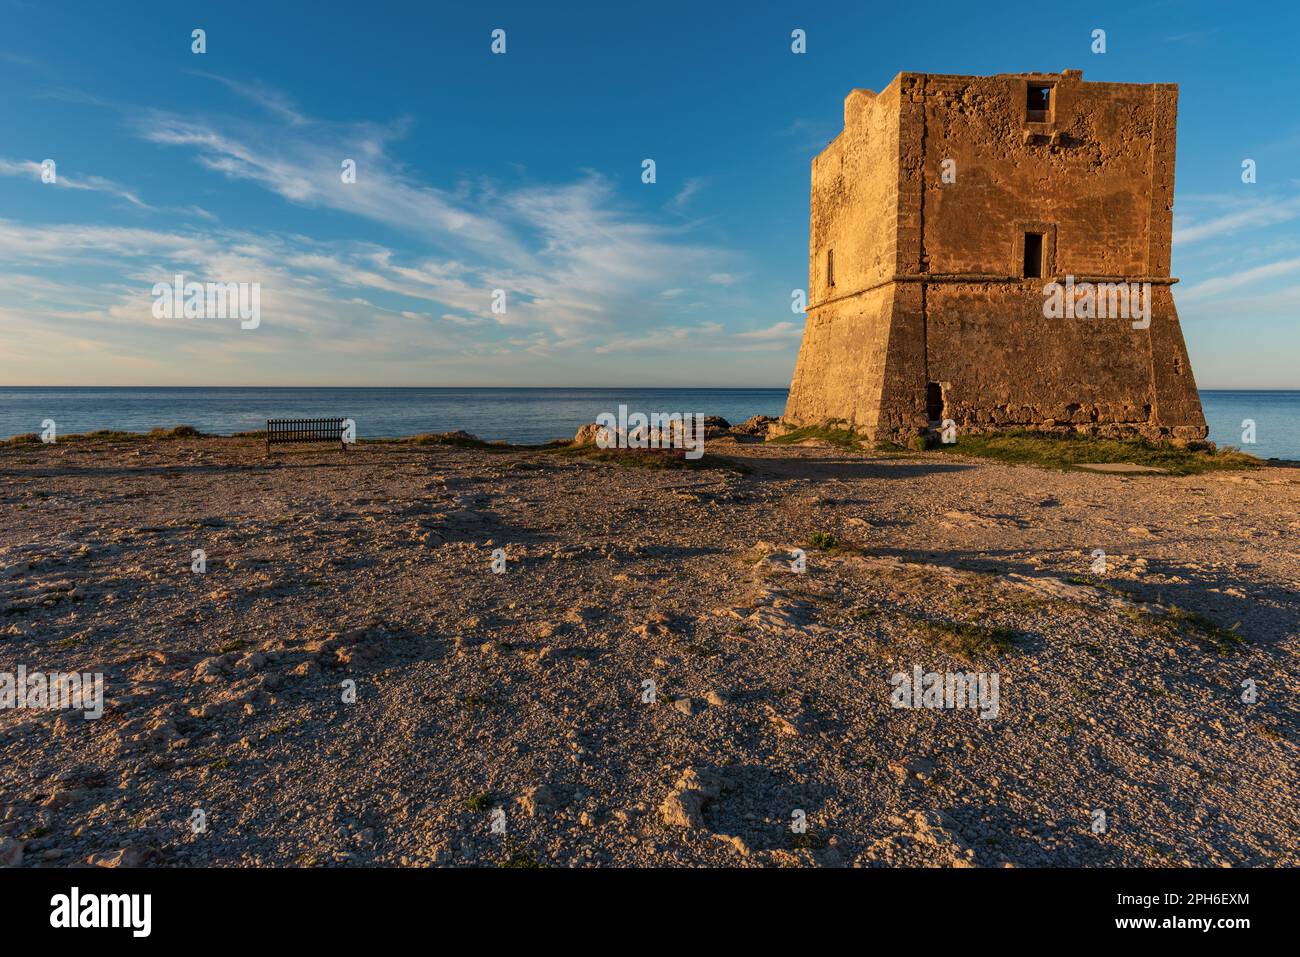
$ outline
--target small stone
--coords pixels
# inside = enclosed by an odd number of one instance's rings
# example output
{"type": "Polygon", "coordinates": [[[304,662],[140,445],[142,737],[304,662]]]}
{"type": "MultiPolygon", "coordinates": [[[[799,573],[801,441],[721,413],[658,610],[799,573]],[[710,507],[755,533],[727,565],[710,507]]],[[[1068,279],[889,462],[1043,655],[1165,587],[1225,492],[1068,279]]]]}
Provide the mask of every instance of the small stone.
{"type": "Polygon", "coordinates": [[[820,866],[829,868],[840,867],[844,863],[842,854],[838,848],[833,845],[824,849],[817,854],[817,860],[820,866]]]}
{"type": "Polygon", "coordinates": [[[799,734],[799,729],[794,723],[774,711],[769,714],[769,720],[779,733],[787,735],[796,736],[799,734]]]}
{"type": "Polygon", "coordinates": [[[687,828],[698,828],[704,824],[701,815],[703,799],[699,792],[674,790],[665,798],[659,810],[663,821],[666,825],[687,828]]]}
{"type": "Polygon", "coordinates": [[[93,866],[105,868],[138,868],[143,866],[158,857],[158,852],[154,848],[142,846],[129,846],[109,855],[101,855],[93,854],[87,858],[87,863],[93,866]]]}
{"type": "Polygon", "coordinates": [[[17,867],[21,865],[23,860],[24,848],[23,842],[10,838],[0,842],[0,867],[17,867]]]}
{"type": "Polygon", "coordinates": [[[745,840],[741,837],[737,835],[716,834],[715,837],[728,844],[742,857],[749,857],[751,854],[751,849],[745,840]]]}
{"type": "Polygon", "coordinates": [[[557,803],[556,797],[550,788],[545,785],[528,788],[517,800],[529,816],[534,817],[544,814],[554,809],[557,803]]]}
{"type": "Polygon", "coordinates": [[[720,796],[725,780],[710,769],[687,767],[680,775],[673,789],[666,797],[659,807],[661,819],[670,826],[689,828],[703,827],[702,811],[705,803],[720,796]]]}

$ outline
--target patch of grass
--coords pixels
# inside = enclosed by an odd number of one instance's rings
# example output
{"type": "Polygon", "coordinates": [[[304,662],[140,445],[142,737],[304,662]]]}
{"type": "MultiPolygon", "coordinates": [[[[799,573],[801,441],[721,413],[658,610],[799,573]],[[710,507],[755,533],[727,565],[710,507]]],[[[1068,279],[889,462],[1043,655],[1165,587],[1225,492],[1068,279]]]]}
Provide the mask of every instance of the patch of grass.
{"type": "Polygon", "coordinates": [[[802,427],[768,440],[768,444],[789,445],[812,440],[822,441],[847,450],[860,450],[872,444],[859,435],[843,420],[829,420],[825,423],[802,427]]]}
{"type": "Polygon", "coordinates": [[[1058,436],[1025,431],[963,436],[955,443],[936,446],[939,451],[986,458],[1017,464],[1028,464],[1064,470],[1077,470],[1080,465],[1115,463],[1158,468],[1170,475],[1189,475],[1218,470],[1237,470],[1257,468],[1265,464],[1262,460],[1229,447],[1215,451],[1179,448],[1173,445],[1139,440],[1112,439],[1081,435],[1058,436]]]}
{"type": "Polygon", "coordinates": [[[697,459],[687,459],[680,450],[666,449],[602,449],[593,444],[552,447],[546,451],[565,458],[574,458],[626,467],[660,470],[679,470],[722,469],[748,474],[751,470],[742,464],[714,455],[706,454],[697,459]]]}
{"type": "Polygon", "coordinates": [[[501,856],[497,865],[502,868],[523,869],[539,869],[545,866],[539,856],[514,836],[510,835],[505,838],[501,851],[501,856]]]}
{"type": "Polygon", "coordinates": [[[1118,613],[1120,616],[1134,622],[1140,622],[1146,617],[1140,608],[1132,606],[1121,607],[1118,613]]]}
{"type": "Polygon", "coordinates": [[[828,845],[827,838],[810,829],[802,833],[788,832],[788,847],[792,850],[798,850],[805,849],[814,851],[825,849],[828,845]]]}
{"type": "Polygon", "coordinates": [[[505,451],[510,451],[512,447],[503,443],[494,443],[486,441],[463,431],[452,431],[443,433],[422,433],[398,440],[403,443],[423,446],[432,445],[500,452],[505,451]]]}
{"type": "Polygon", "coordinates": [[[567,441],[559,440],[538,444],[513,444],[502,440],[488,441],[463,431],[458,430],[441,433],[421,433],[408,436],[364,439],[358,439],[358,444],[375,445],[400,445],[437,446],[478,450],[499,453],[548,451],[567,446],[567,441]]]}
{"type": "Polygon", "coordinates": [[[87,433],[81,433],[59,436],[57,442],[101,441],[106,440],[116,441],[125,440],[142,440],[147,437],[145,433],[138,433],[116,430],[103,429],[87,433]]]}
{"type": "Polygon", "coordinates": [[[1248,727],[1266,739],[1274,741],[1281,741],[1285,740],[1285,734],[1278,728],[1263,721],[1253,721],[1248,723],[1248,727]]]}
{"type": "MultiPolygon", "coordinates": [[[[1233,629],[1225,628],[1203,615],[1175,604],[1157,604],[1153,606],[1156,613],[1133,604],[1119,609],[1118,615],[1133,622],[1151,622],[1168,633],[1187,636],[1222,655],[1229,654],[1246,644],[1246,640],[1233,629]]],[[[1133,591],[1097,578],[1075,576],[1068,579],[1069,583],[1093,587],[1135,603],[1144,603],[1142,598],[1133,591]]]]}
{"type": "Polygon", "coordinates": [[[479,813],[489,810],[493,803],[492,793],[484,791],[476,794],[466,799],[465,804],[466,809],[472,812],[479,813]]]}
{"type": "Polygon", "coordinates": [[[152,428],[148,434],[149,439],[200,438],[208,437],[191,425],[178,425],[169,430],[159,427],[152,428]]]}
{"type": "Polygon", "coordinates": [[[819,549],[832,549],[837,547],[839,543],[834,534],[828,532],[816,531],[811,534],[809,538],[809,543],[811,547],[819,549]]]}
{"type": "MultiPolygon", "coordinates": [[[[84,433],[73,433],[56,436],[56,445],[60,443],[92,442],[97,441],[139,441],[182,438],[207,438],[206,434],[189,425],[180,425],[169,429],[156,426],[146,433],[105,429],[84,433]]],[[[35,433],[25,433],[0,442],[0,445],[18,445],[41,444],[40,434],[35,433]]]]}
{"type": "Polygon", "coordinates": [[[1014,650],[1017,633],[1010,629],[994,626],[987,626],[964,622],[952,622],[921,618],[918,623],[927,638],[946,651],[970,659],[981,657],[998,657],[1014,650]]]}
{"type": "Polygon", "coordinates": [[[693,643],[685,646],[684,650],[689,653],[698,657],[712,657],[720,653],[716,648],[700,643],[693,643]]]}
{"type": "Polygon", "coordinates": [[[1166,621],[1183,633],[1188,635],[1222,655],[1235,651],[1245,644],[1245,640],[1234,631],[1220,626],[1203,615],[1177,605],[1171,605],[1165,607],[1166,621]]]}

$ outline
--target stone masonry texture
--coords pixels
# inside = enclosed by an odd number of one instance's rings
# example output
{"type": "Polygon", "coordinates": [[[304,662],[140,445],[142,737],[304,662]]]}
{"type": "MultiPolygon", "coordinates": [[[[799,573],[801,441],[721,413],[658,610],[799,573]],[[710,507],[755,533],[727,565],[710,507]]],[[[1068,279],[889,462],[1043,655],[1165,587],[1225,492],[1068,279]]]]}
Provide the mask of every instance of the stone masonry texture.
{"type": "Polygon", "coordinates": [[[1182,440],[1203,440],[1207,432],[1172,295],[1170,271],[1177,85],[1084,82],[1080,70],[984,77],[901,73],[880,93],[855,88],[844,102],[844,129],[811,164],[809,311],[784,419],[794,426],[840,421],[877,441],[907,441],[951,418],[960,434],[1019,429],[1182,440]],[[1150,326],[1134,329],[1140,313],[1102,318],[1044,317],[1045,286],[1072,283],[1149,283],[1150,326]]]}

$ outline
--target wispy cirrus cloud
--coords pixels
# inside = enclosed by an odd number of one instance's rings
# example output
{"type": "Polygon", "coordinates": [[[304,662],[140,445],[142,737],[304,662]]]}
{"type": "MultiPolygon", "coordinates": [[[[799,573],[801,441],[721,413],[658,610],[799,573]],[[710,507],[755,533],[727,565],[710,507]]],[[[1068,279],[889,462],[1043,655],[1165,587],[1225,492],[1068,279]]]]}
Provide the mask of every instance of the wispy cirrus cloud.
{"type": "Polygon", "coordinates": [[[13,160],[0,157],[0,175],[27,177],[46,185],[51,185],[74,190],[87,190],[111,194],[141,209],[154,209],[131,190],[103,177],[89,176],[74,178],[57,171],[56,163],[54,180],[49,183],[43,181],[42,176],[44,169],[41,162],[30,160],[13,160]]]}
{"type": "Polygon", "coordinates": [[[1266,198],[1261,199],[1221,196],[1217,197],[1199,197],[1194,201],[1197,205],[1214,207],[1214,211],[1199,219],[1191,219],[1181,216],[1175,216],[1173,241],[1176,246],[1185,246],[1210,240],[1223,238],[1247,231],[1257,230],[1291,221],[1300,216],[1300,197],[1292,197],[1281,200],[1266,198]]]}
{"type": "MultiPolygon", "coordinates": [[[[588,355],[639,354],[646,350],[750,351],[789,347],[789,322],[768,331],[733,333],[721,322],[682,321],[699,311],[733,309],[742,264],[734,253],[692,238],[693,225],[676,216],[700,186],[689,181],[660,212],[667,222],[622,201],[609,178],[586,170],[566,182],[507,184],[484,177],[432,184],[401,159],[401,146],[410,121],[336,123],[311,117],[287,96],[256,83],[200,74],[263,108],[257,113],[234,116],[135,109],[120,111],[128,128],[140,142],[183,153],[221,181],[247,182],[291,207],[342,214],[367,225],[355,239],[324,239],[252,224],[241,207],[222,215],[235,226],[195,228],[169,217],[161,228],[75,224],[34,225],[0,219],[0,285],[14,279],[29,293],[8,304],[1,331],[39,326],[46,358],[53,362],[59,344],[99,342],[104,364],[148,359],[156,371],[168,366],[160,351],[182,356],[206,355],[213,368],[249,370],[281,350],[322,370],[350,355],[371,359],[375,369],[434,368],[447,361],[460,373],[482,361],[499,375],[541,356],[562,364],[588,355]],[[256,337],[235,335],[220,323],[194,324],[153,318],[150,289],[180,271],[191,281],[258,282],[262,289],[262,323],[256,337]],[[344,159],[356,160],[356,182],[342,181],[344,159]],[[506,312],[492,311],[494,290],[506,291],[506,312]]],[[[69,187],[113,194],[146,213],[169,213],[109,179],[59,176],[69,187]]],[[[39,176],[39,163],[9,160],[0,174],[39,176]]]]}
{"type": "Polygon", "coordinates": [[[43,179],[44,168],[41,162],[33,160],[14,160],[0,157],[0,176],[28,178],[43,186],[103,193],[125,201],[136,209],[153,213],[177,212],[209,219],[215,218],[210,212],[198,206],[179,207],[160,207],[147,203],[132,189],[107,178],[95,175],[82,175],[72,177],[59,170],[57,163],[54,168],[55,174],[51,183],[43,179]]]}
{"type": "Polygon", "coordinates": [[[295,204],[333,209],[369,219],[416,237],[444,245],[473,244],[484,246],[511,244],[511,238],[494,219],[466,207],[450,192],[421,184],[403,173],[401,164],[388,156],[387,143],[401,135],[403,122],[386,126],[372,123],[341,124],[316,122],[295,113],[297,121],[293,127],[216,119],[195,119],[159,111],[148,111],[134,122],[138,134],[148,142],[190,150],[199,164],[228,178],[250,181],[295,204]],[[349,158],[356,163],[356,182],[342,181],[342,163],[349,158]]]}
{"type": "Polygon", "coordinates": [[[132,122],[138,135],[149,142],[190,151],[202,166],[229,178],[250,181],[295,205],[336,210],[394,230],[430,246],[430,257],[400,266],[391,256],[384,269],[368,271],[354,263],[345,265],[340,279],[404,294],[433,293],[452,311],[475,311],[486,307],[491,289],[507,289],[509,310],[494,320],[503,325],[542,325],[566,335],[581,327],[638,320],[666,277],[702,281],[732,257],[723,250],[686,242],[686,227],[658,224],[619,208],[609,180],[590,171],[574,182],[506,188],[494,183],[458,183],[449,188],[422,182],[395,157],[394,145],[405,133],[406,121],[349,124],[318,121],[302,113],[286,98],[276,98],[255,85],[222,80],[224,85],[263,104],[272,118],[291,120],[290,125],[213,117],[197,118],[150,110],[132,122]],[[356,181],[344,183],[340,174],[344,159],[356,160],[356,181]]]}
{"type": "Polygon", "coordinates": [[[1180,292],[1178,300],[1191,302],[1217,297],[1247,287],[1256,286],[1272,279],[1300,271],[1300,257],[1260,265],[1236,272],[1207,279],[1190,286],[1180,292]]]}

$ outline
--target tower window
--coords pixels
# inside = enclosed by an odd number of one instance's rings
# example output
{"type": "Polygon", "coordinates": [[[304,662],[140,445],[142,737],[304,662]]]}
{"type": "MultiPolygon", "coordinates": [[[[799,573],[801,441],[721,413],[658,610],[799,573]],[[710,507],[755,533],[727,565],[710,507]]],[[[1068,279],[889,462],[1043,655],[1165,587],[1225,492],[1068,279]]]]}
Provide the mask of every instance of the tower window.
{"type": "Polygon", "coordinates": [[[1052,105],[1052,85],[1037,85],[1032,83],[1027,85],[1026,120],[1030,122],[1048,122],[1052,105]]]}
{"type": "Polygon", "coordinates": [[[1024,234],[1023,274],[1024,278],[1041,278],[1043,274],[1043,234],[1028,232],[1024,234]]]}
{"type": "Polygon", "coordinates": [[[833,249],[828,249],[826,263],[826,275],[828,287],[835,287],[834,260],[834,253],[833,249]]]}

